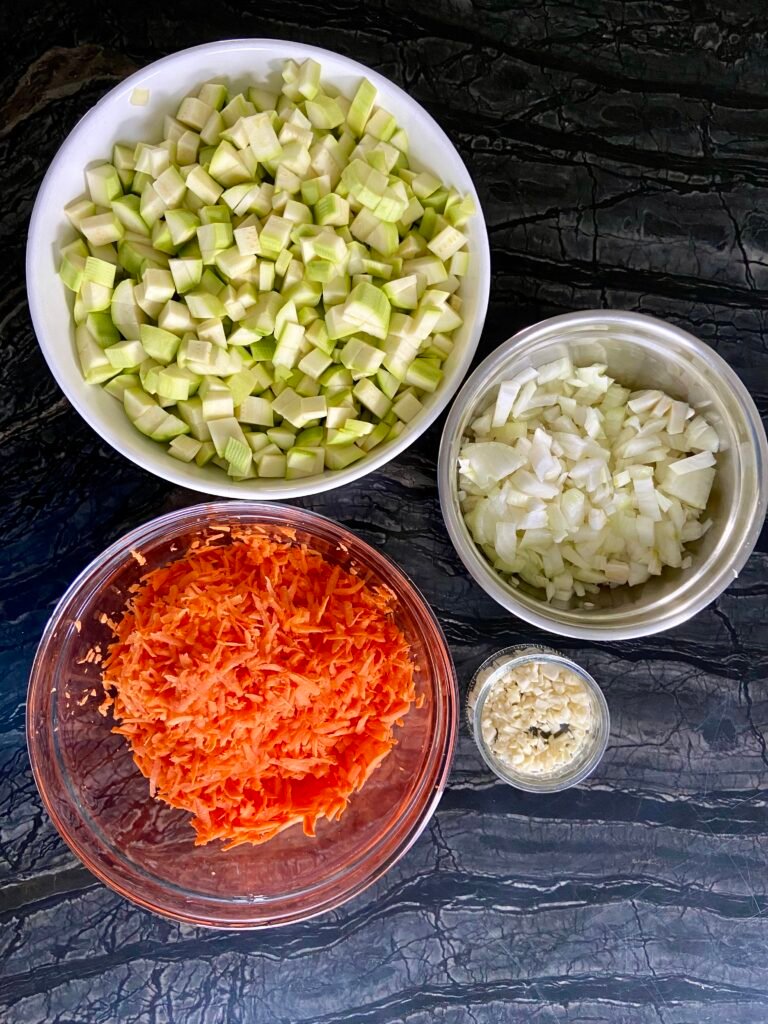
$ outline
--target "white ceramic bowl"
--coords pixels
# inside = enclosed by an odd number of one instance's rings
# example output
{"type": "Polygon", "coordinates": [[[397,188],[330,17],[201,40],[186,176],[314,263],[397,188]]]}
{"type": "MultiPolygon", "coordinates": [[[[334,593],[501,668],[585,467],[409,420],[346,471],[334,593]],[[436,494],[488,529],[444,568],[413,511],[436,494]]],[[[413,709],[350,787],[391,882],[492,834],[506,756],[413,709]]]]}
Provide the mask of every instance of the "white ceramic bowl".
{"type": "Polygon", "coordinates": [[[346,57],[315,47],[279,40],[249,39],[214,42],[178,52],[152,64],[122,82],[95,105],[74,128],[54,158],[40,188],[31,219],[26,258],[28,300],[37,337],[48,366],[67,397],[91,427],[124,456],[145,469],[180,486],[223,496],[260,499],[284,499],[328,490],[366,475],[399,454],[422,434],[446,406],[465,375],[478,344],[486,312],[490,283],[490,260],[487,235],[476,191],[468,172],[454,146],[432,117],[401,89],[377,73],[346,57]],[[115,141],[160,140],[164,114],[174,114],[182,97],[207,80],[216,79],[243,86],[269,80],[276,84],[282,64],[289,57],[301,62],[311,56],[322,64],[324,80],[350,95],[364,76],[378,88],[380,104],[391,111],[410,136],[412,164],[433,170],[442,180],[474,198],[479,211],[468,227],[472,266],[462,285],[464,324],[457,334],[457,343],[445,365],[445,378],[419,414],[394,441],[386,443],[349,468],[295,481],[271,480],[231,481],[220,469],[186,464],[173,459],[162,446],[141,435],[131,424],[116,401],[100,388],[83,381],[74,346],[74,331],[65,288],[57,276],[58,250],[75,235],[63,212],[63,206],[85,190],[84,168],[92,162],[109,159],[115,141]],[[142,107],[130,103],[134,88],[150,89],[149,105],[142,107]]]}

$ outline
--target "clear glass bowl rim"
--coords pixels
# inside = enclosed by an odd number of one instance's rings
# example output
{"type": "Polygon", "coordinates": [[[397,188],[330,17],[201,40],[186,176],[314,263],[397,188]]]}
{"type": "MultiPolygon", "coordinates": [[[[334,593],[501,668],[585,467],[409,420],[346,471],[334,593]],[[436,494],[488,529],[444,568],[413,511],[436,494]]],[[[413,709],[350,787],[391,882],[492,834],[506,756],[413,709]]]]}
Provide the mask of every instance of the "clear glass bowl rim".
{"type": "Polygon", "coordinates": [[[46,625],[30,671],[26,717],[27,745],[35,783],[52,822],[70,849],[96,877],[128,900],[163,916],[204,927],[254,929],[298,922],[339,906],[371,886],[410,849],[426,826],[439,803],[449,775],[457,738],[459,697],[455,668],[442,629],[424,596],[400,567],[344,526],[319,513],[280,503],[229,500],[204,502],[159,515],[123,535],[90,562],[63,593],[46,625]],[[133,886],[131,875],[140,871],[121,855],[117,857],[90,831],[86,846],[65,819],[72,814],[83,824],[69,779],[62,773],[60,764],[48,763],[54,748],[51,724],[53,705],[48,683],[58,632],[67,626],[69,609],[97,593],[100,585],[142,545],[218,521],[228,522],[239,518],[253,522],[274,522],[312,533],[315,526],[322,536],[353,544],[364,553],[386,583],[407,597],[410,612],[416,619],[439,689],[436,693],[435,738],[430,758],[425,762],[422,782],[390,830],[371,844],[353,870],[316,884],[311,900],[299,903],[295,897],[282,908],[278,899],[237,905],[238,914],[233,914],[234,902],[191,893],[182,901],[160,881],[142,891],[143,877],[133,886]],[[70,796],[69,806],[61,810],[51,790],[57,781],[70,796]]]}

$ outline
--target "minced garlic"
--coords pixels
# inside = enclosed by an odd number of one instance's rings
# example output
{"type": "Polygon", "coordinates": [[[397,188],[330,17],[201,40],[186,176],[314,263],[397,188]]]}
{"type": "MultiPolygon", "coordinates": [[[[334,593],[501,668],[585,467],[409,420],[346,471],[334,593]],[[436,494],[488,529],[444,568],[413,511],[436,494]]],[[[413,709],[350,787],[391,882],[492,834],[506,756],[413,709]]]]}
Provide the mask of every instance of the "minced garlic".
{"type": "Polygon", "coordinates": [[[499,677],[486,698],[480,718],[480,729],[487,748],[501,764],[521,774],[536,775],[552,774],[564,769],[580,755],[594,730],[595,720],[591,695],[583,680],[566,666],[552,662],[532,660],[519,665],[499,677]]]}

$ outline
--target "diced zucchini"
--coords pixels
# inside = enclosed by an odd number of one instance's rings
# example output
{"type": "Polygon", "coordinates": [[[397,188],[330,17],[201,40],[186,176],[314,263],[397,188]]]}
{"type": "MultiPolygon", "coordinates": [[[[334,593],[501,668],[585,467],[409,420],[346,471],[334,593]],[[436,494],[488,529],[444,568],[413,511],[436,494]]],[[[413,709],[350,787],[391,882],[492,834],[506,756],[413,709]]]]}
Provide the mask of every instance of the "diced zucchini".
{"type": "Polygon", "coordinates": [[[216,454],[215,446],[209,441],[202,441],[199,449],[194,461],[200,467],[207,465],[216,454]]]}
{"type": "Polygon", "coordinates": [[[375,373],[381,365],[385,353],[381,350],[358,338],[352,337],[345,343],[341,349],[339,357],[341,364],[352,371],[358,371],[368,375],[375,373]]]}
{"type": "Polygon", "coordinates": [[[363,134],[374,107],[377,94],[377,90],[367,79],[363,79],[360,83],[351,103],[346,119],[349,130],[359,139],[363,134]]]}
{"type": "Polygon", "coordinates": [[[225,187],[229,187],[252,180],[252,172],[233,144],[225,139],[220,142],[212,154],[208,170],[211,177],[225,187]]]}
{"type": "MultiPolygon", "coordinates": [[[[476,212],[476,206],[471,196],[465,196],[451,206],[450,208],[446,205],[445,215],[450,224],[455,227],[463,227],[476,212]]],[[[458,272],[452,269],[453,274],[458,272]]]]}
{"type": "Polygon", "coordinates": [[[198,340],[208,342],[222,349],[226,349],[227,343],[222,319],[219,317],[211,317],[199,323],[196,327],[198,340]]]}
{"type": "Polygon", "coordinates": [[[287,464],[287,459],[285,454],[279,452],[277,453],[268,453],[259,459],[257,467],[257,473],[260,478],[283,478],[286,476],[287,464]]]}
{"type": "Polygon", "coordinates": [[[173,364],[158,371],[157,378],[157,394],[162,397],[170,399],[176,402],[189,399],[195,392],[200,385],[201,377],[186,368],[182,368],[175,364],[173,364]]]}
{"type": "Polygon", "coordinates": [[[296,439],[296,433],[288,428],[284,426],[282,427],[274,427],[267,430],[266,435],[269,441],[276,446],[282,451],[287,451],[295,445],[296,439]]]}
{"type": "Polygon", "coordinates": [[[465,250],[461,250],[454,253],[451,259],[449,268],[451,274],[459,277],[463,276],[468,272],[469,266],[469,252],[465,250]]]}
{"type": "Polygon", "coordinates": [[[122,194],[122,185],[117,170],[112,164],[104,163],[88,169],[85,171],[87,185],[92,202],[99,207],[109,207],[112,201],[122,194]]]}
{"type": "Polygon", "coordinates": [[[181,246],[190,239],[196,238],[198,228],[200,224],[200,218],[194,213],[189,210],[167,210],[165,220],[174,246],[181,246]]]}
{"type": "Polygon", "coordinates": [[[440,333],[449,333],[459,327],[463,324],[463,319],[455,309],[450,305],[443,308],[440,316],[434,324],[433,330],[440,333]]]}
{"type": "Polygon", "coordinates": [[[393,404],[392,409],[400,420],[406,423],[410,422],[423,408],[422,403],[411,393],[406,393],[393,404]]]}
{"type": "Polygon", "coordinates": [[[352,444],[336,447],[327,447],[325,451],[325,467],[330,470],[341,470],[352,464],[365,456],[365,451],[356,444],[352,444]]]}
{"type": "Polygon", "coordinates": [[[420,358],[416,358],[411,363],[405,377],[405,383],[424,391],[428,392],[432,392],[436,389],[443,377],[443,371],[429,364],[426,359],[420,358]]]}
{"type": "MultiPolygon", "coordinates": [[[[252,465],[253,459],[253,453],[244,436],[242,440],[235,436],[228,436],[224,450],[223,457],[228,464],[228,471],[231,476],[245,477],[252,465]]],[[[216,441],[214,437],[214,444],[216,447],[216,441]]]]}
{"type": "Polygon", "coordinates": [[[308,179],[302,181],[300,190],[303,202],[309,206],[316,206],[322,198],[330,194],[330,176],[326,175],[321,175],[316,177],[308,179]]]}
{"type": "Polygon", "coordinates": [[[169,269],[173,279],[175,289],[179,294],[183,294],[197,287],[200,283],[203,271],[202,259],[184,258],[169,260],[169,269]]]}
{"type": "Polygon", "coordinates": [[[134,281],[128,278],[117,284],[112,295],[110,305],[110,315],[115,326],[124,338],[135,338],[139,333],[139,326],[146,321],[146,315],[136,301],[134,293],[134,281]]]}
{"type": "Polygon", "coordinates": [[[120,371],[136,368],[146,359],[147,355],[140,340],[125,340],[104,348],[104,354],[115,369],[120,371]]]}
{"type": "Polygon", "coordinates": [[[271,428],[274,423],[274,418],[272,404],[267,400],[253,395],[249,395],[243,399],[235,411],[236,418],[241,422],[271,428]]]}
{"type": "MultiPolygon", "coordinates": [[[[189,166],[194,164],[198,158],[201,140],[201,136],[197,133],[191,130],[184,130],[179,135],[176,141],[176,152],[179,165],[184,166],[189,166]]],[[[212,114],[204,129],[208,125],[211,119],[217,115],[212,114]]]]}
{"type": "MultiPolygon", "coordinates": [[[[261,249],[261,254],[270,259],[277,259],[288,244],[291,230],[291,222],[279,216],[271,215],[265,223],[259,235],[259,242],[261,249]]],[[[277,272],[285,274],[285,270],[277,272]]]]}
{"type": "Polygon", "coordinates": [[[376,416],[380,418],[384,416],[388,412],[392,405],[392,403],[380,389],[368,378],[363,378],[358,381],[353,390],[354,396],[368,409],[376,416]]]}
{"type": "Polygon", "coordinates": [[[350,205],[348,200],[335,193],[329,193],[318,200],[315,207],[315,220],[318,225],[329,226],[341,226],[350,224],[350,205]]]}
{"type": "Polygon", "coordinates": [[[248,137],[250,149],[259,162],[276,161],[281,155],[282,149],[273,125],[271,116],[268,111],[263,111],[244,118],[244,127],[248,137]]]}
{"type": "Polygon", "coordinates": [[[124,407],[128,416],[139,430],[156,441],[168,441],[180,435],[189,433],[189,426],[176,416],[168,413],[151,397],[139,389],[129,388],[124,393],[124,407]]]}
{"type": "Polygon", "coordinates": [[[104,390],[122,403],[125,390],[131,387],[140,387],[141,383],[140,378],[135,374],[120,374],[107,381],[104,385],[104,390]]]}
{"type": "Polygon", "coordinates": [[[141,215],[139,197],[135,195],[122,195],[115,198],[111,204],[111,209],[127,230],[146,236],[150,235],[150,230],[141,215]]]}
{"type": "Polygon", "coordinates": [[[264,432],[258,431],[245,431],[245,437],[253,453],[256,454],[260,452],[270,444],[269,440],[264,432]]]}
{"type": "Polygon", "coordinates": [[[375,426],[373,431],[358,442],[358,446],[365,452],[368,452],[387,439],[389,435],[390,427],[386,422],[382,421],[375,426]]]}
{"type": "Polygon", "coordinates": [[[202,442],[188,436],[182,435],[178,435],[172,439],[169,445],[169,454],[183,462],[191,462],[196,458],[202,446],[202,442]]]}
{"type": "Polygon", "coordinates": [[[233,416],[210,419],[208,423],[211,437],[217,453],[221,458],[226,458],[226,451],[228,443],[231,439],[238,441],[247,448],[250,456],[252,451],[248,445],[241,427],[237,420],[233,416]]]}
{"type": "Polygon", "coordinates": [[[319,93],[312,99],[306,101],[306,115],[315,129],[322,130],[328,130],[338,127],[345,119],[344,113],[338,101],[330,96],[319,93]]]}
{"type": "Polygon", "coordinates": [[[110,286],[83,279],[80,288],[78,299],[80,307],[84,314],[105,310],[110,307],[113,290],[110,286]]]}
{"type": "Polygon", "coordinates": [[[438,234],[434,235],[428,243],[428,247],[441,261],[447,261],[456,253],[466,245],[466,238],[462,233],[452,226],[448,225],[441,230],[438,234]]]}
{"type": "Polygon", "coordinates": [[[197,290],[188,293],[183,297],[191,316],[195,319],[206,320],[210,318],[218,318],[226,316],[226,311],[222,302],[217,296],[204,291],[197,290]]]}
{"type": "Polygon", "coordinates": [[[119,241],[123,238],[125,231],[124,226],[115,213],[111,211],[83,218],[80,223],[80,229],[88,242],[99,246],[119,241]]]}
{"type": "Polygon", "coordinates": [[[147,355],[158,362],[169,363],[174,359],[180,343],[179,335],[148,324],[141,324],[139,331],[139,337],[147,355]]]}
{"type": "Polygon", "coordinates": [[[202,403],[202,413],[206,422],[217,419],[234,416],[234,402],[232,392],[222,381],[212,377],[206,377],[201,384],[199,393],[202,403]]]}
{"type": "Polygon", "coordinates": [[[386,282],[382,289],[392,305],[399,309],[415,309],[418,304],[418,288],[417,275],[413,274],[386,282]]]}
{"type": "Polygon", "coordinates": [[[186,184],[183,178],[175,166],[171,165],[156,178],[153,187],[164,203],[166,207],[173,207],[179,204],[186,190],[186,184]]]}
{"type": "Polygon", "coordinates": [[[75,295],[76,347],[86,381],[103,384],[142,433],[165,444],[174,459],[222,468],[235,480],[306,477],[347,466],[400,433],[422,408],[422,397],[438,387],[454,343],[449,335],[462,324],[460,286],[470,267],[465,225],[475,211],[475,203],[428,172],[408,169],[408,138],[388,111],[375,107],[376,89],[363,79],[351,101],[332,88],[322,88],[320,65],[311,60],[285,63],[281,96],[255,86],[230,98],[225,84],[210,81],[180,103],[177,118],[165,117],[163,143],[115,144],[111,159],[86,170],[88,194],[67,205],[66,215],[81,237],[61,249],[60,278],[75,295]]]}
{"type": "Polygon", "coordinates": [[[195,322],[187,306],[180,302],[173,300],[168,300],[164,305],[158,317],[158,325],[164,329],[180,335],[195,330],[195,322]]]}
{"type": "Polygon", "coordinates": [[[113,323],[110,314],[105,311],[96,311],[88,314],[86,318],[85,323],[91,335],[100,347],[104,348],[120,341],[120,335],[113,323]]]}
{"type": "Polygon", "coordinates": [[[60,250],[62,258],[59,268],[59,275],[67,288],[74,292],[78,292],[82,282],[86,261],[89,255],[88,247],[79,239],[60,250]]]}
{"type": "Polygon", "coordinates": [[[185,168],[185,179],[187,189],[205,203],[216,203],[224,190],[222,186],[199,164],[193,164],[189,169],[185,168]]]}
{"type": "Polygon", "coordinates": [[[81,323],[76,327],[75,336],[76,350],[83,375],[87,383],[94,384],[103,383],[119,373],[119,369],[107,356],[106,349],[102,349],[92,336],[85,323],[81,323]]]}
{"type": "Polygon", "coordinates": [[[64,211],[73,227],[80,231],[82,219],[96,215],[96,204],[88,197],[83,196],[72,201],[64,207],[64,211]]]}
{"type": "Polygon", "coordinates": [[[288,451],[286,458],[286,479],[297,479],[317,475],[323,472],[325,464],[325,449],[319,446],[301,448],[295,447],[288,451]]]}
{"type": "Polygon", "coordinates": [[[176,116],[177,120],[196,131],[200,131],[210,116],[214,109],[209,103],[205,102],[202,98],[197,97],[187,96],[181,103],[176,116]]]}
{"type": "Polygon", "coordinates": [[[314,348],[302,357],[298,364],[299,369],[304,373],[315,379],[319,378],[324,371],[331,365],[333,361],[330,355],[319,348],[314,348]]]}
{"type": "Polygon", "coordinates": [[[210,224],[226,224],[231,226],[231,216],[228,208],[224,205],[213,204],[215,205],[203,205],[198,211],[201,223],[205,225],[210,224]]]}
{"type": "Polygon", "coordinates": [[[191,436],[202,442],[209,441],[211,435],[203,413],[202,400],[196,395],[186,400],[178,400],[177,405],[177,412],[181,419],[189,425],[191,436]]]}
{"type": "Polygon", "coordinates": [[[382,339],[386,338],[388,332],[390,313],[390,304],[385,292],[381,289],[367,282],[363,281],[353,288],[343,308],[343,315],[345,322],[353,324],[360,330],[382,339]]]}
{"type": "Polygon", "coordinates": [[[165,303],[174,296],[175,286],[172,274],[163,268],[149,268],[144,272],[142,280],[145,289],[144,293],[147,301],[165,303]]]}

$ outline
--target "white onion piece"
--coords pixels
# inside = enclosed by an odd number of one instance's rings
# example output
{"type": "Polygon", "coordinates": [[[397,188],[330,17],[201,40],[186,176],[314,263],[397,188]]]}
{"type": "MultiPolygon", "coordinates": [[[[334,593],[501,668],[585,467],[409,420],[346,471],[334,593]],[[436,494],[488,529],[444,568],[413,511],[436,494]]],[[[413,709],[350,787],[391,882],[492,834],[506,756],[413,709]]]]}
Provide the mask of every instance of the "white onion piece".
{"type": "Polygon", "coordinates": [[[512,410],[513,405],[522,386],[529,381],[536,380],[537,372],[534,368],[529,367],[508,381],[501,382],[493,413],[492,426],[497,427],[506,423],[512,410]]]}
{"type": "Polygon", "coordinates": [[[687,417],[692,411],[689,406],[685,403],[673,400],[670,410],[669,418],[668,433],[672,435],[679,434],[684,431],[687,417]]]}
{"type": "Polygon", "coordinates": [[[664,396],[662,392],[657,390],[647,390],[637,394],[627,402],[628,408],[634,413],[646,412],[651,410],[664,396]]]}
{"type": "Polygon", "coordinates": [[[677,475],[684,475],[701,469],[705,469],[715,465],[715,459],[713,454],[709,451],[703,451],[695,455],[670,463],[669,470],[677,475]]]}
{"type": "Polygon", "coordinates": [[[545,591],[548,601],[566,602],[591,597],[602,586],[639,585],[668,566],[688,568],[692,561],[684,546],[701,538],[713,524],[701,520],[713,483],[720,440],[714,427],[690,406],[654,389],[633,392],[607,377],[605,364],[574,368],[568,357],[561,357],[536,370],[529,367],[500,385],[496,396],[471,423],[458,456],[459,498],[467,527],[494,566],[516,585],[522,580],[545,591]]]}
{"type": "Polygon", "coordinates": [[[488,442],[465,445],[461,453],[459,463],[461,472],[470,481],[483,490],[494,484],[525,464],[525,458],[509,446],[499,442],[488,442]]]}

